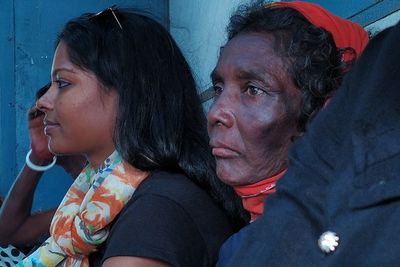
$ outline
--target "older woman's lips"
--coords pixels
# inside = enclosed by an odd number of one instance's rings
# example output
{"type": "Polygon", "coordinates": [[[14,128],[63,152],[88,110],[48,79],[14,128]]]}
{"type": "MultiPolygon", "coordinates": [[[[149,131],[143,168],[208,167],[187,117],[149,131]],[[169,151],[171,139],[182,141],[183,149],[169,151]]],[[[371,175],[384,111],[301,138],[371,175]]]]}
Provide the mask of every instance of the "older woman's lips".
{"type": "Polygon", "coordinates": [[[212,153],[215,157],[224,158],[230,158],[238,156],[238,153],[235,151],[228,148],[222,147],[215,147],[213,148],[212,149],[212,153]]]}

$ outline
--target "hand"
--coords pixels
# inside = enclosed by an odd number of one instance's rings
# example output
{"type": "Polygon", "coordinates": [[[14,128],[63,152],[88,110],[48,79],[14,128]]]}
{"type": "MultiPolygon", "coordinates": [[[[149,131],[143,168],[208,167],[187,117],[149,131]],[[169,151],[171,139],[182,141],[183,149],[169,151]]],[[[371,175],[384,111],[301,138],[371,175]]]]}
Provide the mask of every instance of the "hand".
{"type": "Polygon", "coordinates": [[[32,150],[31,159],[33,161],[51,161],[54,155],[49,151],[48,146],[48,137],[44,133],[44,127],[43,120],[45,115],[42,111],[38,110],[36,105],[29,110],[28,115],[28,126],[31,142],[31,146],[32,150]]]}

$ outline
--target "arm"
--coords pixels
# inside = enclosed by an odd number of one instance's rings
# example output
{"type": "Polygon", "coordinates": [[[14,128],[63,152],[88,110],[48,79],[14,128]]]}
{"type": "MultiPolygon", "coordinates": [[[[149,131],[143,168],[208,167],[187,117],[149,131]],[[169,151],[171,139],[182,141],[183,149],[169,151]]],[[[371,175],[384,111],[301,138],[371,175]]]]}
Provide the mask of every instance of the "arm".
{"type": "Polygon", "coordinates": [[[32,215],[31,212],[34,192],[42,174],[29,169],[26,165],[18,176],[7,196],[0,211],[0,244],[12,244],[16,246],[25,246],[28,244],[33,244],[41,236],[48,233],[51,220],[55,211],[56,210],[52,210],[32,215]]]}
{"type": "MultiPolygon", "coordinates": [[[[51,210],[46,212],[31,215],[31,211],[34,193],[43,172],[38,172],[31,169],[25,165],[17,177],[6,198],[0,211],[0,244],[12,244],[18,246],[22,246],[33,243],[42,235],[48,233],[49,226],[53,215],[55,211],[51,210]]],[[[34,107],[29,111],[28,118],[29,130],[31,139],[32,153],[30,158],[33,163],[37,165],[47,165],[53,156],[48,150],[47,145],[47,138],[44,134],[42,121],[44,115],[34,107]]]]}
{"type": "Polygon", "coordinates": [[[122,267],[126,266],[145,267],[168,267],[172,265],[170,265],[161,261],[156,260],[147,258],[132,257],[120,256],[119,257],[115,257],[109,258],[104,262],[102,266],[105,267],[111,267],[115,266],[122,267]]]}
{"type": "MultiPolygon", "coordinates": [[[[52,218],[55,212],[55,209],[31,215],[34,192],[43,173],[35,171],[25,165],[17,177],[6,198],[0,211],[0,244],[12,244],[16,246],[24,246],[36,243],[41,236],[49,233],[49,229],[52,218]]],[[[52,160],[53,156],[48,149],[48,140],[44,133],[44,127],[43,123],[44,113],[34,107],[29,111],[28,118],[29,131],[31,141],[32,153],[30,157],[31,162],[37,165],[47,165],[52,160]]],[[[56,163],[65,169],[72,177],[76,177],[82,169],[86,160],[83,156],[67,156],[59,157],[56,163]]]]}

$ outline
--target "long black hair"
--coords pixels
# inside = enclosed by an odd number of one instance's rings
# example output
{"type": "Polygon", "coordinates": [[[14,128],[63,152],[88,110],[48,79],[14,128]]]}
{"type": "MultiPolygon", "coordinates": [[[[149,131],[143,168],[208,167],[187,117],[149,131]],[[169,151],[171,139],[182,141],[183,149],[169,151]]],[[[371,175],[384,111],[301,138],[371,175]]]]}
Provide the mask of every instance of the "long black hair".
{"type": "Polygon", "coordinates": [[[104,11],[101,15],[85,14],[67,23],[57,40],[65,43],[71,61],[80,68],[94,73],[106,90],[115,90],[119,96],[119,100],[114,138],[116,148],[124,159],[136,168],[147,171],[160,170],[184,173],[197,184],[206,190],[227,214],[238,229],[247,221],[247,215],[243,210],[240,200],[231,188],[220,181],[215,172],[215,161],[210,151],[205,118],[190,68],[179,48],[166,29],[154,20],[136,10],[115,8],[104,11]]]}
{"type": "MultiPolygon", "coordinates": [[[[302,132],[305,131],[307,125],[323,106],[327,99],[331,97],[339,86],[343,77],[345,71],[350,67],[341,61],[342,54],[349,51],[339,50],[336,46],[331,33],[310,23],[301,13],[294,9],[288,8],[275,8],[269,5],[265,5],[264,1],[258,1],[245,5],[241,5],[231,17],[230,22],[227,28],[228,34],[228,41],[243,32],[264,32],[272,35],[275,40],[275,50],[282,58],[286,65],[287,70],[294,83],[302,92],[301,108],[298,115],[297,129],[302,132]]],[[[354,48],[351,52],[355,55],[354,48]]]]}

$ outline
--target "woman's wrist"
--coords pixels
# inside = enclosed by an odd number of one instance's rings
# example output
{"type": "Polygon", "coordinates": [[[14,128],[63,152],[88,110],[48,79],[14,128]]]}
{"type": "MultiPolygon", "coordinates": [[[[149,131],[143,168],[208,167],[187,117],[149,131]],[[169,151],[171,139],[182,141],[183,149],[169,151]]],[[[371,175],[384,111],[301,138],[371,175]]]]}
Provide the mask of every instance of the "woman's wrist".
{"type": "Polygon", "coordinates": [[[34,164],[36,165],[40,165],[42,166],[50,164],[52,162],[52,158],[48,159],[45,159],[38,156],[34,153],[32,149],[30,150],[32,151],[29,157],[30,161],[34,164]]]}
{"type": "Polygon", "coordinates": [[[29,168],[33,170],[42,172],[47,170],[51,168],[55,165],[56,161],[56,156],[53,157],[52,161],[41,159],[33,154],[32,149],[27,153],[26,158],[26,164],[29,168]]]}

